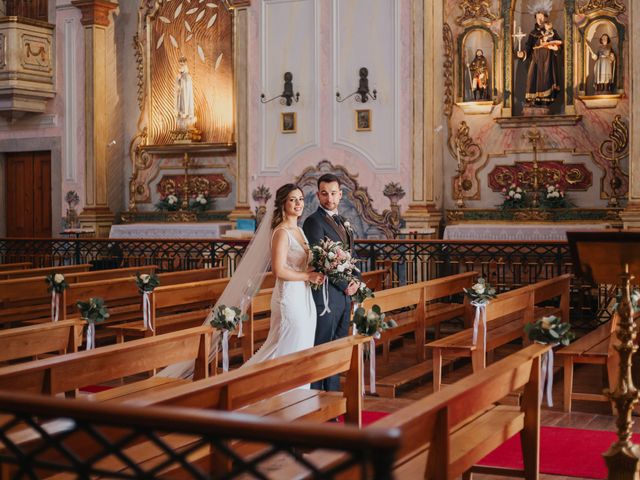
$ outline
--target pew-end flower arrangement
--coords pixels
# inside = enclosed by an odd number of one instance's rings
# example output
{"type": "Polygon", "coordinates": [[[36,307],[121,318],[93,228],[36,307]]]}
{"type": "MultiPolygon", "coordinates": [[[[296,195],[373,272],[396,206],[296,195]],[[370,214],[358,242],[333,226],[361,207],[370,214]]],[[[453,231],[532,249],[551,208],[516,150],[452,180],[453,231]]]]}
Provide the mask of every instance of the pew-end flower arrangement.
{"type": "Polygon", "coordinates": [[[525,325],[524,329],[525,333],[531,341],[543,344],[560,345],[567,346],[575,338],[575,334],[571,330],[571,324],[562,321],[557,317],[553,316],[543,317],[532,323],[525,325]]]}
{"type": "Polygon", "coordinates": [[[160,281],[158,277],[155,273],[149,274],[142,274],[136,273],[136,284],[139,292],[143,294],[152,292],[154,289],[160,285],[160,281]]]}
{"type": "Polygon", "coordinates": [[[154,332],[154,327],[152,324],[152,320],[150,295],[153,290],[160,285],[160,281],[158,277],[155,273],[147,274],[142,274],[136,273],[136,283],[138,290],[142,295],[143,324],[145,329],[154,332]]]}
{"type": "Polygon", "coordinates": [[[463,288],[464,291],[474,305],[484,305],[490,302],[491,300],[496,298],[496,289],[489,284],[484,278],[478,278],[477,282],[470,288],[463,288]]]}
{"type": "Polygon", "coordinates": [[[383,313],[378,305],[373,305],[371,309],[367,311],[361,307],[357,308],[354,314],[351,322],[355,327],[358,334],[380,338],[380,332],[397,326],[397,323],[392,319],[385,321],[385,314],[383,313]]]}
{"type": "Polygon", "coordinates": [[[78,301],[76,304],[82,318],[87,322],[87,350],[93,349],[95,346],[95,324],[104,322],[110,315],[103,299],[99,297],[91,297],[88,302],[78,301]]]}
{"type": "Polygon", "coordinates": [[[60,313],[60,296],[68,286],[64,274],[52,272],[51,274],[46,276],[45,280],[48,285],[48,292],[52,294],[51,301],[51,319],[54,323],[58,321],[60,313]]]}
{"type": "Polygon", "coordinates": [[[212,327],[222,331],[221,341],[222,349],[223,371],[227,373],[229,366],[229,355],[228,351],[229,333],[237,329],[238,329],[238,336],[241,336],[242,326],[242,322],[248,319],[247,314],[243,314],[240,308],[231,306],[219,305],[214,311],[210,323],[212,327]]]}
{"type": "Polygon", "coordinates": [[[355,293],[351,296],[352,300],[355,304],[361,304],[368,298],[375,298],[374,292],[364,282],[360,282],[358,288],[355,293]]]}

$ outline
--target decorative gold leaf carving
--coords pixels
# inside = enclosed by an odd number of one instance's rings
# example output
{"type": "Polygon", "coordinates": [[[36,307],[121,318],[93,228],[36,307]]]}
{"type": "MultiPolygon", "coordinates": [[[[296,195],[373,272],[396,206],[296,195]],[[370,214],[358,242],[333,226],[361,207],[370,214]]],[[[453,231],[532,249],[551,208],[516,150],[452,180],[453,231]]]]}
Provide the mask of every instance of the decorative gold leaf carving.
{"type": "Polygon", "coordinates": [[[611,10],[619,14],[624,13],[626,9],[624,5],[619,2],[619,0],[587,0],[585,4],[580,7],[579,12],[583,14],[587,14],[599,10],[611,10]]]}
{"type": "Polygon", "coordinates": [[[491,12],[491,5],[489,0],[460,0],[459,7],[462,11],[462,13],[456,20],[456,24],[463,25],[472,21],[477,20],[487,23],[490,23],[498,17],[491,12]]]}
{"type": "Polygon", "coordinates": [[[453,45],[454,41],[452,32],[450,27],[446,22],[443,26],[444,56],[444,61],[443,65],[444,71],[444,112],[447,117],[451,116],[453,109],[454,100],[453,93],[453,68],[454,64],[453,57],[453,45]]]}

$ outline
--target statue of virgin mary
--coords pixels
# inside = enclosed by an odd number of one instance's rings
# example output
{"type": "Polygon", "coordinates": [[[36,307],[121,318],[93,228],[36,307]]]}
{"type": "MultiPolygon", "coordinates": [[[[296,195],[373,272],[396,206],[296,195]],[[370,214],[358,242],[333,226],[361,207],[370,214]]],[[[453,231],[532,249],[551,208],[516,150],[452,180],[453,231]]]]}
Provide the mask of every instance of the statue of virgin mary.
{"type": "Polygon", "coordinates": [[[178,130],[181,131],[187,131],[195,127],[196,120],[194,106],[193,84],[191,76],[187,65],[187,61],[185,57],[180,57],[179,62],[179,71],[176,79],[175,88],[175,112],[178,130]]]}

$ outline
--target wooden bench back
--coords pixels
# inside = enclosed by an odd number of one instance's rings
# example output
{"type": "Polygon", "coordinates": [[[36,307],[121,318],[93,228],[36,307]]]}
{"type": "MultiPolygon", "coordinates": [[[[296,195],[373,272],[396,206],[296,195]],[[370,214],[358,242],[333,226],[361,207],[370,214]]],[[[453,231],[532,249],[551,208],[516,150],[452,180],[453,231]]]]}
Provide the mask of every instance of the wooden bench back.
{"type": "Polygon", "coordinates": [[[53,352],[76,352],[82,341],[82,334],[84,323],[78,320],[67,320],[23,327],[0,330],[0,362],[8,361],[53,352]]]}
{"type": "Polygon", "coordinates": [[[0,280],[4,280],[16,278],[35,277],[43,277],[52,273],[61,273],[65,275],[68,273],[81,272],[87,272],[93,266],[90,264],[80,264],[76,265],[62,266],[30,269],[22,269],[22,268],[14,270],[0,271],[0,280]]]}
{"type": "Polygon", "coordinates": [[[361,306],[366,310],[370,309],[374,305],[378,305],[383,313],[410,307],[424,305],[424,282],[388,289],[375,293],[375,297],[366,299],[361,306]]]}
{"type": "MultiPolygon", "coordinates": [[[[63,305],[61,309],[63,314],[75,316],[77,311],[75,306],[77,301],[86,301],[92,297],[100,297],[104,299],[107,306],[135,303],[141,303],[134,275],[130,277],[74,284],[63,292],[63,305]]],[[[160,286],[156,290],[169,287],[179,288],[183,285],[203,281],[209,281],[220,278],[224,271],[220,267],[212,269],[200,269],[185,271],[162,273],[158,275],[160,286]]]]}
{"type": "Polygon", "coordinates": [[[64,392],[71,392],[84,386],[101,383],[131,375],[142,373],[183,361],[196,360],[194,379],[206,378],[208,374],[208,360],[211,342],[212,328],[203,326],[99,348],[0,368],[0,390],[14,390],[52,395],[64,392]]]}
{"type": "Polygon", "coordinates": [[[502,293],[498,296],[505,297],[513,295],[518,295],[523,291],[528,289],[532,290],[534,297],[533,299],[534,305],[556,298],[560,297],[560,310],[563,321],[569,321],[570,295],[570,288],[571,274],[564,274],[562,275],[539,281],[535,283],[502,293]]]}
{"type": "Polygon", "coordinates": [[[8,263],[0,264],[0,272],[9,271],[13,270],[28,269],[32,267],[32,263],[30,262],[19,262],[15,263],[8,263]]]}
{"type": "Polygon", "coordinates": [[[470,288],[476,281],[478,277],[478,273],[474,271],[470,271],[422,282],[425,289],[425,300],[427,302],[443,298],[458,293],[462,293],[464,288],[470,288]]]}
{"type": "Polygon", "coordinates": [[[461,475],[495,447],[493,443],[477,445],[478,439],[468,438],[467,443],[470,447],[464,452],[452,451],[450,447],[452,440],[451,430],[472,419],[512,392],[525,386],[522,407],[525,417],[524,423],[531,425],[531,421],[539,429],[539,397],[539,372],[540,356],[551,348],[546,345],[534,344],[501,360],[480,371],[468,376],[440,391],[417,401],[376,422],[374,428],[399,428],[401,432],[401,444],[396,465],[400,465],[423,453],[430,444],[426,462],[421,470],[430,474],[427,478],[450,479],[461,475]]]}
{"type": "Polygon", "coordinates": [[[158,404],[215,409],[234,410],[263,399],[272,397],[309,383],[340,373],[347,372],[345,395],[348,395],[347,411],[360,408],[362,397],[361,369],[362,345],[370,340],[367,336],[349,336],[344,338],[330,342],[305,350],[218,375],[214,377],[187,385],[174,387],[145,398],[138,398],[132,402],[138,405],[158,404]]]}
{"type": "MultiPolygon", "coordinates": [[[[48,285],[45,280],[45,276],[33,277],[4,280],[0,280],[0,305],[19,305],[23,302],[30,304],[35,304],[44,301],[50,303],[51,294],[47,291],[48,285]]],[[[96,272],[78,272],[64,273],[65,281],[70,285],[81,282],[102,281],[117,278],[129,278],[137,273],[152,273],[157,268],[154,266],[146,266],[144,267],[134,267],[119,269],[95,271],[96,272]]]]}

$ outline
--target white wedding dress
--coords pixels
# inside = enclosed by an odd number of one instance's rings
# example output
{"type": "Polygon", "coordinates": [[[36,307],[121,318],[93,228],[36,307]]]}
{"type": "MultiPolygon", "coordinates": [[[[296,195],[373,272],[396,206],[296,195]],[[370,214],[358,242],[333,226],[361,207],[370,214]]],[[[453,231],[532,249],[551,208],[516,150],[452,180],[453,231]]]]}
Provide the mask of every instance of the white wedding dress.
{"type": "MultiPolygon", "coordinates": [[[[316,309],[309,284],[303,281],[287,281],[277,278],[271,300],[271,314],[269,334],[264,344],[243,366],[254,364],[309,348],[313,347],[316,327],[316,309]]],[[[274,229],[273,234],[281,228],[287,232],[289,248],[287,255],[286,264],[291,269],[301,272],[308,270],[310,253],[288,229],[282,227],[274,229]]],[[[306,239],[302,230],[298,227],[302,235],[306,239]]]]}

